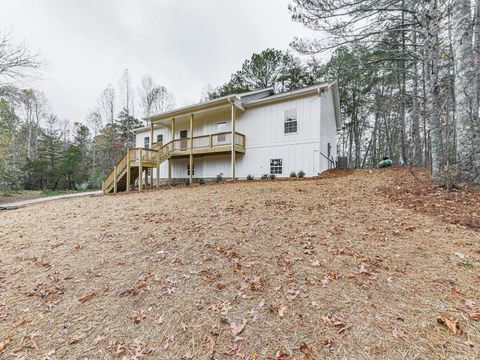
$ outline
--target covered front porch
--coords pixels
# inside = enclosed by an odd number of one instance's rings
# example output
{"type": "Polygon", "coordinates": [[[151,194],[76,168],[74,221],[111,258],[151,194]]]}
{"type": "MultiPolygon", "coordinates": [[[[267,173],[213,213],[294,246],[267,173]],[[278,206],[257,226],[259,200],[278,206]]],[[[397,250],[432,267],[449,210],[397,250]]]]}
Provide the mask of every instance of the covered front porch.
{"type": "MultiPolygon", "coordinates": [[[[150,148],[158,151],[158,158],[157,177],[160,177],[160,164],[166,161],[168,162],[168,172],[166,177],[168,181],[172,181],[172,163],[173,159],[188,158],[188,170],[193,168],[194,157],[202,156],[229,155],[230,161],[230,174],[224,174],[234,180],[236,176],[236,155],[246,153],[246,135],[236,131],[236,119],[245,110],[237,96],[231,96],[195,105],[147,118],[150,123],[150,148]],[[154,141],[154,132],[163,132],[159,141],[154,141]]],[[[195,176],[194,171],[188,171],[188,178],[191,184],[195,176]]]]}

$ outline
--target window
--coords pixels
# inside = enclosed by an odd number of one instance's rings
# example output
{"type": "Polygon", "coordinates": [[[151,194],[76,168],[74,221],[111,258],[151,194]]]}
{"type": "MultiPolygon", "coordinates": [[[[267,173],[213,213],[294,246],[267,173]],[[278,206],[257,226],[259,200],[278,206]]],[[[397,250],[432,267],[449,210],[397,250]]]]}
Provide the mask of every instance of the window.
{"type": "Polygon", "coordinates": [[[292,133],[296,133],[297,131],[297,110],[295,109],[291,109],[286,111],[285,111],[284,132],[285,134],[292,133]]]}
{"type": "Polygon", "coordinates": [[[331,154],[331,145],[332,144],[328,143],[327,148],[327,157],[330,158],[331,154]]]}
{"type": "MultiPolygon", "coordinates": [[[[222,133],[226,132],[226,122],[219,122],[221,123],[217,123],[217,131],[218,133],[222,133]]],[[[226,138],[225,134],[221,134],[217,136],[217,141],[220,142],[225,142],[226,138]]]]}
{"type": "MultiPolygon", "coordinates": [[[[190,165],[188,162],[187,167],[187,175],[190,176],[190,165]]],[[[192,176],[195,175],[195,166],[193,163],[192,170],[192,176]]]]}
{"type": "Polygon", "coordinates": [[[270,162],[270,174],[282,174],[282,159],[271,159],[270,162]]]}
{"type": "Polygon", "coordinates": [[[144,148],[149,148],[150,142],[150,137],[144,137],[144,148]]]}
{"type": "Polygon", "coordinates": [[[163,143],[163,134],[158,134],[157,137],[157,143],[163,143]]]}

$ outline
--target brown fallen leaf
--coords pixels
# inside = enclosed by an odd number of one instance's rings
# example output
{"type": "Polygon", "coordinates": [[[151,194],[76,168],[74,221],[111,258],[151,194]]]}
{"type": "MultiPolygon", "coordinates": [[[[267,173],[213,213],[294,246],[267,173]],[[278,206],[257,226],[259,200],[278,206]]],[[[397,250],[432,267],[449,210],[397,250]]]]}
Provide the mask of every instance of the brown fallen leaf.
{"type": "Polygon", "coordinates": [[[4,339],[4,340],[0,342],[0,354],[4,352],[7,346],[11,341],[12,336],[10,335],[4,339]]]}
{"type": "Polygon", "coordinates": [[[469,318],[472,320],[480,320],[480,309],[478,308],[476,309],[472,309],[474,310],[469,311],[469,318]]]}
{"type": "Polygon", "coordinates": [[[475,309],[476,305],[476,304],[473,300],[469,299],[467,299],[466,301],[465,299],[465,304],[468,308],[472,310],[475,309]]]}
{"type": "Polygon", "coordinates": [[[87,335],[86,333],[79,333],[74,336],[73,336],[69,342],[70,346],[71,345],[78,343],[84,339],[87,335]]]}
{"type": "Polygon", "coordinates": [[[92,293],[88,293],[82,296],[77,300],[83,303],[91,299],[95,294],[95,292],[90,292],[92,293]]]}
{"type": "Polygon", "coordinates": [[[461,329],[459,325],[458,320],[454,320],[446,316],[442,316],[438,318],[437,317],[437,322],[443,325],[449,329],[452,333],[456,335],[461,333],[461,329]]]}
{"type": "Polygon", "coordinates": [[[231,331],[232,335],[235,339],[236,340],[238,339],[238,335],[243,332],[244,329],[246,324],[247,324],[247,319],[243,318],[242,321],[243,322],[233,323],[231,325],[231,331]]]}
{"type": "Polygon", "coordinates": [[[395,338],[400,339],[404,339],[406,338],[406,334],[403,330],[398,328],[394,328],[394,331],[393,329],[392,334],[395,338]]]}
{"type": "Polygon", "coordinates": [[[151,351],[148,347],[146,343],[137,339],[136,339],[132,345],[131,348],[133,352],[133,359],[141,359],[147,356],[151,351]]]}
{"type": "Polygon", "coordinates": [[[304,355],[304,360],[317,360],[318,358],[318,356],[314,349],[313,349],[304,342],[302,342],[299,347],[300,352],[304,355]]]}

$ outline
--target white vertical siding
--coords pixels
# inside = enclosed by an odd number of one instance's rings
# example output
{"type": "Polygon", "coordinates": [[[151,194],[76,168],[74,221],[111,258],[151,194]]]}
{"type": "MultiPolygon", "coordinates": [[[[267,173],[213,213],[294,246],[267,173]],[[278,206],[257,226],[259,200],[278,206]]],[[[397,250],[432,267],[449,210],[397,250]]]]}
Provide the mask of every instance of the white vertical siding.
{"type": "MultiPolygon", "coordinates": [[[[330,89],[323,93],[321,99],[321,113],[320,148],[321,153],[326,156],[328,155],[328,143],[331,143],[331,155],[336,161],[337,155],[337,130],[335,113],[334,104],[333,91],[330,89]]],[[[328,160],[324,156],[320,155],[321,170],[324,169],[328,169],[328,160]]]]}

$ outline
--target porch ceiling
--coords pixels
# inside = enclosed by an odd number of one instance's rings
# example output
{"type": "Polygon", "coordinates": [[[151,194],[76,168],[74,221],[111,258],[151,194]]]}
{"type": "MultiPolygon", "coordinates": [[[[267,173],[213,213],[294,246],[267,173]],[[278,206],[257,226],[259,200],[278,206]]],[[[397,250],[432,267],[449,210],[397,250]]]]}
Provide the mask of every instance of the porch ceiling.
{"type": "Polygon", "coordinates": [[[241,100],[236,96],[229,96],[198,104],[188,106],[167,112],[157,115],[145,118],[145,120],[149,121],[153,124],[161,122],[167,120],[175,119],[191,115],[224,109],[225,109],[233,105],[237,108],[243,111],[245,110],[242,105],[241,100]]]}

